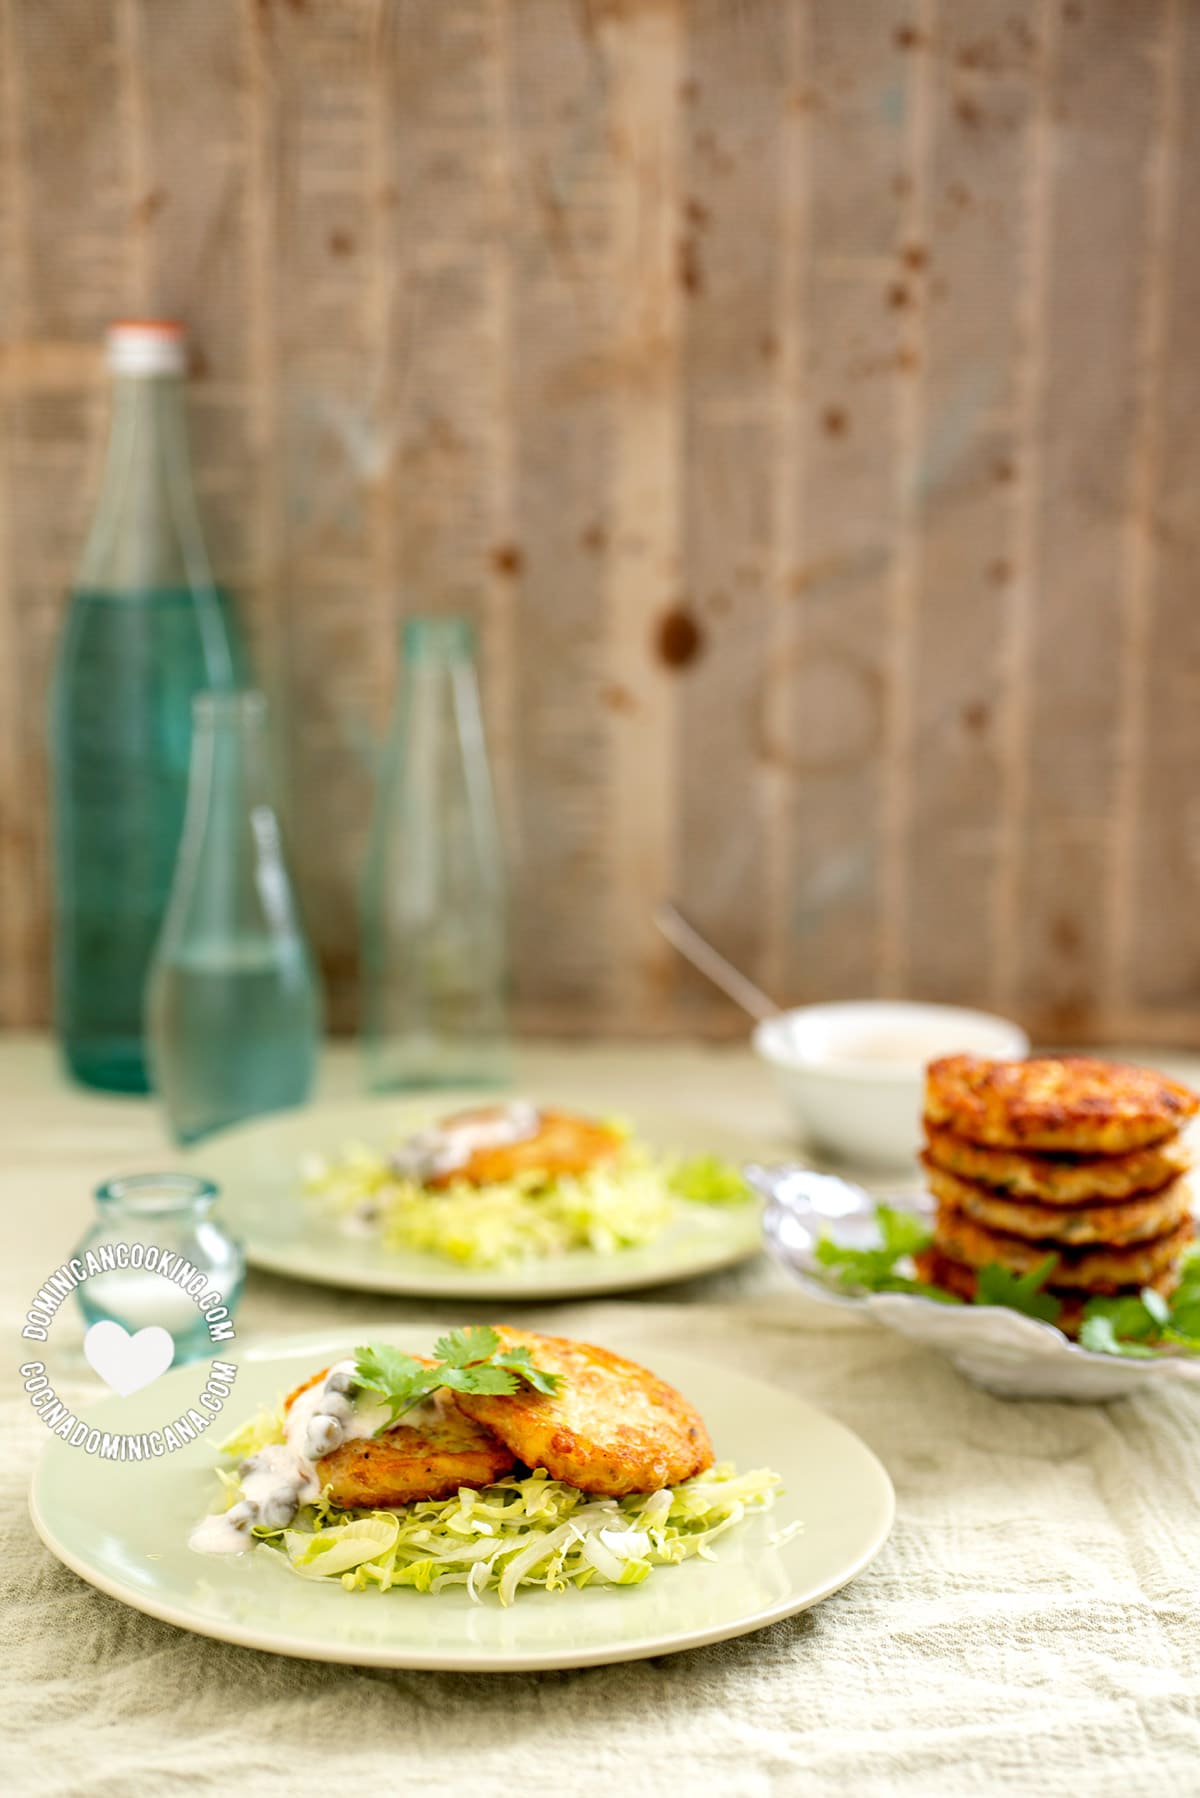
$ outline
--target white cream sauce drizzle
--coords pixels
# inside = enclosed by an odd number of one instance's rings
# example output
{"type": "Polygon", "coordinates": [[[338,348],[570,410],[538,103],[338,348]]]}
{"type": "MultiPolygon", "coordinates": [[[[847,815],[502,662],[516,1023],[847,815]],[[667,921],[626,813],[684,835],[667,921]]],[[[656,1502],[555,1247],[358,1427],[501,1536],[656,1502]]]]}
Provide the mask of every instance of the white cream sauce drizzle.
{"type": "Polygon", "coordinates": [[[389,1158],[393,1170],[402,1177],[421,1182],[443,1177],[466,1164],[477,1150],[508,1146],[535,1137],[542,1121],[538,1110],[526,1102],[518,1102],[464,1115],[415,1134],[398,1147],[389,1158]]]}
{"type": "MultiPolygon", "coordinates": [[[[389,1406],[368,1394],[349,1395],[356,1364],[351,1358],[332,1366],[325,1378],[299,1395],[286,1415],[286,1442],[264,1446],[240,1465],[242,1496],[229,1510],[204,1518],[189,1535],[189,1547],[204,1553],[240,1553],[254,1547],[253,1526],[282,1528],[290,1524],[299,1508],[318,1499],[322,1484],[315,1463],[345,1441],[371,1436],[388,1421],[389,1406]]],[[[437,1394],[406,1412],[400,1422],[409,1428],[424,1428],[437,1423],[442,1414],[437,1394]]]]}

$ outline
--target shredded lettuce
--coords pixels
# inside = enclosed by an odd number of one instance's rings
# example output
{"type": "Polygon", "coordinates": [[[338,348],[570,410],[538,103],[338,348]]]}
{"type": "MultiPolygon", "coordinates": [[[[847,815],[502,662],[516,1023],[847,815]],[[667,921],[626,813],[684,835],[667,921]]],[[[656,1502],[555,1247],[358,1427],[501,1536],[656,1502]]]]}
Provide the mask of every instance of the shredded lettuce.
{"type": "Polygon", "coordinates": [[[273,1408],[263,1407],[219,1444],[219,1452],[237,1460],[247,1458],[267,1446],[286,1442],[283,1402],[273,1408]]]}
{"type": "Polygon", "coordinates": [[[640,1246],[657,1239],[679,1218],[686,1203],[723,1204],[748,1201],[751,1195],[737,1168],[711,1155],[690,1160],[659,1155],[628,1139],[613,1159],[576,1175],[549,1176],[534,1169],[481,1188],[459,1181],[437,1191],[398,1175],[384,1155],[362,1144],[349,1145],[337,1161],[310,1159],[305,1170],[305,1189],[353,1228],[367,1229],[391,1248],[431,1254],[467,1267],[490,1268],[582,1250],[604,1253],[640,1246]]]}
{"type": "Polygon", "coordinates": [[[521,1591],[535,1589],[558,1593],[594,1582],[623,1587],[643,1582],[655,1568],[695,1557],[714,1559],[714,1542],[749,1515],[771,1508],[780,1486],[779,1475],[762,1468],[739,1476],[731,1463],[723,1463],[677,1487],[618,1499],[596,1499],[537,1470],[525,1478],[509,1477],[480,1490],[462,1487],[453,1499],[418,1502],[394,1511],[335,1511],[325,1499],[300,1512],[290,1528],[254,1534],[305,1579],[339,1579],[346,1591],[407,1587],[423,1593],[462,1587],[474,1602],[494,1591],[501,1605],[511,1605],[521,1591]]]}
{"type": "Polygon", "coordinates": [[[706,1155],[677,1162],[668,1177],[671,1190],[682,1198],[695,1203],[721,1205],[743,1202],[749,1194],[746,1183],[738,1169],[715,1155],[706,1155]]]}

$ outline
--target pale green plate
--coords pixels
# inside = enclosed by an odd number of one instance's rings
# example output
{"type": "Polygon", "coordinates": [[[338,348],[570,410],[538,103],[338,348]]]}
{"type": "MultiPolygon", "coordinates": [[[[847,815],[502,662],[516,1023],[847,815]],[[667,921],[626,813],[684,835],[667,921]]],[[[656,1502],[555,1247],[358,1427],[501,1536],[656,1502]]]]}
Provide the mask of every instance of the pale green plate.
{"type": "MultiPolygon", "coordinates": [[[[871,1452],[843,1426],[780,1389],[693,1358],[661,1353],[632,1332],[607,1346],[647,1363],[701,1406],[718,1455],[745,1471],[767,1464],[783,1476],[786,1490],[773,1509],[723,1536],[716,1561],[660,1568],[638,1587],[525,1593],[506,1610],[491,1595],[476,1605],[460,1591],[422,1595],[406,1589],[347,1593],[336,1583],[314,1585],[289,1572],[268,1550],[232,1557],[199,1556],[187,1547],[187,1534],[216,1494],[214,1445],[203,1438],[160,1459],[125,1465],[96,1459],[51,1437],[35,1468],[30,1501],[35,1528],[56,1557],[95,1587],[145,1613],[194,1632],[258,1649],[318,1660],[377,1666],[489,1672],[585,1666],[675,1652],[751,1632],[812,1605],[846,1584],[875,1557],[889,1534],[895,1505],[889,1478],[871,1452]],[[772,1534],[799,1517],[804,1530],[782,1546],[771,1547],[772,1534]]],[[[277,1339],[236,1351],[237,1386],[213,1432],[216,1437],[352,1347],[351,1337],[277,1339]]],[[[86,1419],[111,1432],[156,1430],[194,1402],[208,1370],[197,1363],[170,1371],[141,1393],[88,1406],[86,1419]]],[[[428,1352],[434,1331],[386,1331],[386,1338],[413,1353],[428,1352]]]]}
{"type": "MultiPolygon", "coordinates": [[[[284,1113],[237,1127],[196,1147],[187,1157],[189,1165],[222,1187],[222,1219],[244,1244],[250,1262],[271,1271],[333,1285],[410,1295],[480,1301],[545,1300],[630,1290],[697,1277],[742,1261],[761,1251],[761,1207],[757,1197],[733,1207],[687,1204],[679,1221],[652,1244],[611,1253],[579,1251],[501,1269],[471,1269],[431,1255],[386,1248],[375,1238],[349,1235],[324,1213],[318,1200],[302,1194],[300,1169],[306,1155],[336,1156],[352,1141],[385,1148],[406,1134],[479,1100],[479,1095],[439,1094],[436,1098],[362,1101],[284,1113]]],[[[762,1154],[763,1144],[729,1131],[657,1112],[631,1120],[639,1138],[662,1152],[712,1153],[739,1164],[762,1154]]]]}

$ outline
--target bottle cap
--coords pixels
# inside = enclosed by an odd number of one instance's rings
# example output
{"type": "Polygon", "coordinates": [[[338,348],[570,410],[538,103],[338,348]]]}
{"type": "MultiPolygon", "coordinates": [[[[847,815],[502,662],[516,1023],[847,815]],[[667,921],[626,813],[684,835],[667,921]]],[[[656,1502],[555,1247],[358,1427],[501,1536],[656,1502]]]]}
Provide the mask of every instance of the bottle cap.
{"type": "Polygon", "coordinates": [[[170,319],[118,320],[109,328],[107,338],[108,367],[115,374],[154,375],[183,374],[186,366],[186,328],[179,322],[170,319]]]}

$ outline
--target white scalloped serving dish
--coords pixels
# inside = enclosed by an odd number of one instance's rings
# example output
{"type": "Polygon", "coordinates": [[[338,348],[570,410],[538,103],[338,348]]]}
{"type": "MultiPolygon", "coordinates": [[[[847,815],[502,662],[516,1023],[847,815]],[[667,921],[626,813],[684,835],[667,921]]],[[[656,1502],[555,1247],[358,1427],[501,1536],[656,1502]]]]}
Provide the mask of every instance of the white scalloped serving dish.
{"type": "MultiPolygon", "coordinates": [[[[902,1335],[940,1351],[970,1380],[992,1393],[1009,1398],[1103,1401],[1123,1396],[1148,1385],[1178,1380],[1200,1385],[1200,1357],[1119,1358],[1080,1348],[1053,1326],[1002,1307],[950,1304],[906,1293],[841,1293],[830,1288],[813,1254],[818,1239],[825,1232],[852,1247],[869,1247],[878,1239],[874,1218],[877,1198],[847,1180],[795,1166],[761,1167],[746,1168],[747,1179],[768,1199],[763,1226],[769,1253],[795,1276],[809,1296],[823,1303],[855,1309],[902,1335]]],[[[894,1204],[927,1215],[929,1202],[901,1197],[894,1204]]]]}

